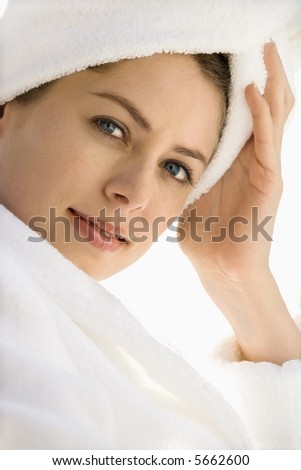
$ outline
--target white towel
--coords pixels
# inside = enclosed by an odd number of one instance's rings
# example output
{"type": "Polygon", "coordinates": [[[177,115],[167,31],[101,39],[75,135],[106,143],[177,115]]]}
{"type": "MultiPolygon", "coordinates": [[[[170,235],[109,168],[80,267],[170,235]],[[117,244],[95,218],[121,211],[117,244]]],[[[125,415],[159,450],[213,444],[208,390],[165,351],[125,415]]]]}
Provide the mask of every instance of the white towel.
{"type": "MultiPolygon", "coordinates": [[[[9,0],[7,9],[0,23],[1,64],[0,73],[0,105],[22,93],[43,83],[101,63],[118,61],[119,59],[142,57],[161,52],[200,53],[223,52],[232,54],[231,64],[232,86],[228,118],[223,137],[211,162],[197,186],[190,195],[186,203],[191,202],[204,192],[208,191],[230,166],[252,131],[250,114],[245,101],[244,90],[247,84],[254,80],[262,91],[267,78],[262,55],[262,45],[279,32],[301,12],[301,0],[110,0],[42,0],[9,0]]],[[[281,49],[287,51],[289,47],[287,31],[280,36],[281,49]]],[[[294,51],[298,51],[298,35],[295,31],[301,30],[300,23],[294,25],[294,51]]]]}

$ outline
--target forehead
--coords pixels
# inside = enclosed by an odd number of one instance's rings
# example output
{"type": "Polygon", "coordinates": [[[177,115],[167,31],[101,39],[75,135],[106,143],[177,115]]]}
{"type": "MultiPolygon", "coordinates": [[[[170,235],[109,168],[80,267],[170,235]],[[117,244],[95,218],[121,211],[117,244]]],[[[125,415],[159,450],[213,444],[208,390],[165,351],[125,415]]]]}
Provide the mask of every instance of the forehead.
{"type": "Polygon", "coordinates": [[[208,86],[214,84],[203,76],[201,67],[193,56],[181,54],[160,53],[147,57],[135,59],[127,59],[114,63],[105,64],[87,69],[87,70],[100,73],[105,76],[109,76],[115,82],[123,80],[125,84],[135,86],[142,85],[141,79],[143,81],[143,85],[150,84],[154,86],[159,82],[161,87],[165,85],[170,87],[174,84],[181,88],[183,92],[188,89],[190,85],[195,85],[200,88],[204,82],[208,86]]]}
{"type": "Polygon", "coordinates": [[[144,85],[149,83],[155,85],[158,80],[164,85],[164,79],[169,86],[177,80],[177,84],[184,85],[182,91],[187,90],[193,83],[199,87],[205,83],[207,87],[214,83],[204,77],[201,67],[195,58],[191,55],[163,53],[159,53],[148,57],[133,59],[126,59],[116,62],[108,63],[90,67],[83,71],[72,74],[58,80],[73,80],[78,82],[87,80],[88,74],[93,74],[97,73],[100,80],[104,77],[109,78],[115,82],[122,82],[126,85],[132,84],[133,89],[138,86],[142,78],[144,85]]]}
{"type": "Polygon", "coordinates": [[[114,63],[105,64],[87,69],[62,79],[72,83],[72,88],[84,89],[93,86],[104,86],[108,89],[126,93],[150,105],[160,102],[161,106],[168,104],[171,109],[174,105],[181,106],[177,110],[199,106],[199,110],[209,106],[212,110],[217,107],[220,112],[223,104],[221,94],[213,82],[203,75],[201,67],[193,56],[181,54],[168,54],[162,53],[143,58],[133,59],[127,59],[114,63]]]}

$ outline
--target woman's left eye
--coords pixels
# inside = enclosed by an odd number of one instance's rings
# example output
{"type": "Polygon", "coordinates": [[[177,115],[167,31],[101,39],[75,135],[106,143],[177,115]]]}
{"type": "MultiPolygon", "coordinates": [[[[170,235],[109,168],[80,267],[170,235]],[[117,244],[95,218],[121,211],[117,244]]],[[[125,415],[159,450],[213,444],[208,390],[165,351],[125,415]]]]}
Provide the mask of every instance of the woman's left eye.
{"type": "Polygon", "coordinates": [[[164,164],[164,167],[170,174],[172,176],[178,181],[182,183],[188,182],[192,184],[192,173],[190,169],[182,164],[173,161],[169,161],[164,164]]]}
{"type": "Polygon", "coordinates": [[[125,140],[125,131],[118,125],[113,121],[108,119],[100,118],[99,118],[94,121],[99,130],[109,137],[111,137],[122,140],[125,140]]]}

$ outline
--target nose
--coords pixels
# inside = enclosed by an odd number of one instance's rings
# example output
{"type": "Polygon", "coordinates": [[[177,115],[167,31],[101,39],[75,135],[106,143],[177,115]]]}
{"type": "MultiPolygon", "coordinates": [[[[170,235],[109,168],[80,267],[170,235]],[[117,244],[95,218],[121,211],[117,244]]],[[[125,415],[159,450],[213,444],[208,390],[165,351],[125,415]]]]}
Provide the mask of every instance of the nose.
{"type": "Polygon", "coordinates": [[[135,162],[128,162],[125,168],[121,168],[116,172],[115,170],[113,175],[106,184],[104,189],[106,197],[107,197],[115,208],[117,205],[127,211],[127,212],[144,209],[149,203],[151,195],[151,189],[153,185],[152,174],[152,170],[149,165],[148,165],[140,160],[135,162]]]}

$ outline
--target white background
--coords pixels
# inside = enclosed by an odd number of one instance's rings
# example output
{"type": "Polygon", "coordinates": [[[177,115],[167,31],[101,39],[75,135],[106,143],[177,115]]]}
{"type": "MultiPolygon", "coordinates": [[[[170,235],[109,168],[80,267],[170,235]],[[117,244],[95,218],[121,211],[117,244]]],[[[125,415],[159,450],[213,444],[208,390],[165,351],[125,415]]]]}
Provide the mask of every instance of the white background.
{"type": "MultiPolygon", "coordinates": [[[[103,283],[109,290],[119,297],[135,316],[157,337],[182,353],[187,360],[197,367],[201,358],[216,345],[222,337],[231,333],[230,328],[222,315],[212,303],[202,288],[194,271],[175,243],[165,242],[166,233],[138,263],[103,283]]],[[[300,281],[300,257],[301,223],[300,219],[301,173],[301,146],[300,142],[301,126],[301,69],[296,76],[296,105],[294,115],[287,127],[284,139],[282,156],[283,166],[284,192],[276,224],[271,257],[271,266],[283,296],[293,316],[299,313],[300,281]]],[[[6,0],[0,0],[0,17],[6,3],[6,0]]]]}

